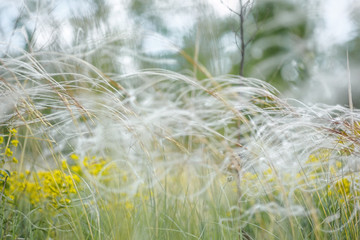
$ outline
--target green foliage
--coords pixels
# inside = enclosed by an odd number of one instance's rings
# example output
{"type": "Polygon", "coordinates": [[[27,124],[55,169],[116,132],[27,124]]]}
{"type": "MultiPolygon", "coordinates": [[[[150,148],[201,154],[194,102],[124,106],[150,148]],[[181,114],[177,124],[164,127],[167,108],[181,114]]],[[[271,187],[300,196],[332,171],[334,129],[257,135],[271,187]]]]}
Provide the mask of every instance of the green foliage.
{"type": "Polygon", "coordinates": [[[254,34],[253,38],[247,50],[246,55],[245,76],[249,76],[264,79],[272,84],[282,91],[295,84],[299,84],[309,78],[309,72],[312,66],[311,52],[316,50],[308,47],[313,33],[314,25],[309,21],[306,10],[306,3],[301,4],[288,0],[277,0],[273,1],[265,0],[257,0],[246,19],[250,22],[244,28],[255,28],[248,31],[247,38],[249,38],[254,34]]]}

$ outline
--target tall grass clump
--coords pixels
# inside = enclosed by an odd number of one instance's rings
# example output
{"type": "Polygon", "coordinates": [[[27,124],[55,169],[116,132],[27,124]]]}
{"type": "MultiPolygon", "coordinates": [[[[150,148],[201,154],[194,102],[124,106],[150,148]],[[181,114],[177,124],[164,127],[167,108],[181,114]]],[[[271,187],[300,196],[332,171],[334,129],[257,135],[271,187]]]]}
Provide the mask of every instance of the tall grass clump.
{"type": "Polygon", "coordinates": [[[104,73],[76,54],[57,52],[32,52],[13,57],[2,57],[0,66],[1,112],[0,120],[1,180],[1,237],[12,239],[284,239],[357,239],[359,235],[359,176],[358,171],[360,124],[360,112],[343,107],[322,105],[308,106],[291,99],[281,99],[277,90],[261,80],[232,76],[209,77],[200,81],[188,75],[160,69],[147,69],[126,74],[104,73]]]}

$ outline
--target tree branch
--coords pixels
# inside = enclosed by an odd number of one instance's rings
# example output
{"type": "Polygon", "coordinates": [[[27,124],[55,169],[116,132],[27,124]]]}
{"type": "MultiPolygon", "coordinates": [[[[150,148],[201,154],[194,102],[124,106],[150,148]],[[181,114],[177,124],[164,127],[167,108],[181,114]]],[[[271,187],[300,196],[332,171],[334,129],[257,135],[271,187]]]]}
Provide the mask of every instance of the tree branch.
{"type": "Polygon", "coordinates": [[[231,12],[235,14],[239,17],[239,33],[235,32],[236,36],[235,38],[235,42],[238,47],[240,50],[240,56],[241,58],[239,68],[239,75],[241,76],[245,75],[244,74],[245,52],[246,48],[250,42],[254,39],[257,32],[257,30],[246,42],[244,34],[244,25],[246,18],[246,16],[249,12],[253,4],[253,1],[249,0],[248,0],[244,3],[243,4],[243,0],[239,0],[239,12],[236,11],[223,2],[223,0],[219,1],[231,12]],[[237,38],[238,36],[240,40],[240,44],[238,43],[237,38]]]}
{"type": "Polygon", "coordinates": [[[243,76],[244,65],[245,57],[245,48],[246,48],[244,40],[244,8],[242,2],[242,0],[239,0],[240,8],[239,21],[240,19],[240,35],[241,47],[240,51],[241,55],[241,59],[239,69],[239,75],[242,76],[243,76]]]}
{"type": "Polygon", "coordinates": [[[221,0],[219,1],[230,11],[235,14],[239,16],[239,13],[234,10],[231,8],[221,0]]]}

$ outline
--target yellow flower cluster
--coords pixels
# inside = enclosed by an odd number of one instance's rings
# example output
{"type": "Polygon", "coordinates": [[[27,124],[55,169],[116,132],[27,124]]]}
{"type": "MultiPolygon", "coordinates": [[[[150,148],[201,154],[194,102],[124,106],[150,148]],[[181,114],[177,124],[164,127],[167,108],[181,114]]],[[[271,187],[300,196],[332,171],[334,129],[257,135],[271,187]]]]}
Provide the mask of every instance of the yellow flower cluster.
{"type": "Polygon", "coordinates": [[[5,196],[15,201],[18,201],[23,199],[27,200],[35,206],[42,204],[50,204],[55,207],[60,207],[71,202],[71,197],[78,192],[76,190],[76,185],[80,180],[74,176],[68,175],[59,170],[55,170],[51,171],[47,171],[33,172],[27,171],[23,173],[12,172],[9,178],[8,178],[5,190],[5,196]]]}
{"type": "Polygon", "coordinates": [[[335,185],[335,190],[336,188],[337,192],[343,196],[349,196],[350,194],[350,188],[351,182],[346,178],[342,178],[341,180],[337,181],[335,185]]]}
{"type": "Polygon", "coordinates": [[[302,184],[305,183],[305,179],[308,181],[314,180],[326,176],[330,176],[327,174],[331,174],[331,176],[336,176],[339,171],[343,166],[341,161],[330,161],[331,157],[333,153],[331,149],[319,149],[308,156],[308,160],[307,158],[306,164],[302,169],[296,176],[301,181],[298,183],[302,184]]]}
{"type": "Polygon", "coordinates": [[[99,175],[104,176],[108,175],[110,170],[110,166],[106,167],[109,163],[109,161],[101,157],[99,158],[95,156],[90,157],[86,156],[84,157],[82,162],[80,162],[80,158],[79,156],[75,154],[70,154],[70,158],[72,161],[72,163],[67,163],[70,161],[64,160],[62,162],[62,168],[65,170],[69,169],[70,171],[79,175],[79,176],[83,176],[84,172],[82,171],[84,170],[93,176],[97,176],[99,175]]]}
{"type": "MultiPolygon", "coordinates": [[[[17,206],[21,202],[26,202],[31,204],[31,208],[50,209],[58,209],[70,204],[75,197],[78,198],[78,194],[83,188],[81,179],[88,180],[94,177],[103,184],[111,185],[112,184],[117,187],[123,184],[128,184],[128,173],[116,167],[106,158],[94,156],[86,156],[82,158],[75,153],[71,154],[67,160],[63,160],[58,168],[46,171],[27,171],[23,172],[11,171],[2,168],[4,164],[10,162],[17,163],[16,154],[16,150],[21,144],[17,137],[18,133],[16,129],[9,129],[6,134],[0,136],[0,186],[4,192],[2,199],[17,206]],[[114,176],[118,177],[118,182],[114,181],[114,176]]],[[[116,196],[117,201],[113,201],[114,197],[106,203],[110,206],[117,204],[125,210],[130,217],[135,210],[135,203],[150,199],[147,197],[127,196],[126,192],[116,196]]],[[[16,165],[4,165],[10,167],[16,169],[16,165]]],[[[138,196],[142,196],[141,191],[136,191],[138,196]]]]}
{"type": "Polygon", "coordinates": [[[18,161],[14,155],[14,150],[17,146],[18,147],[19,142],[17,139],[13,139],[11,138],[16,138],[17,132],[17,130],[12,128],[13,129],[10,129],[8,134],[5,137],[9,138],[8,139],[5,143],[5,141],[4,136],[0,136],[0,152],[2,152],[1,156],[2,155],[3,156],[0,165],[1,166],[6,162],[12,161],[13,162],[17,163],[18,161]]]}
{"type": "MultiPolygon", "coordinates": [[[[350,188],[351,184],[351,174],[344,175],[343,168],[343,161],[332,161],[332,154],[338,154],[331,149],[320,148],[309,155],[303,168],[297,173],[295,183],[297,186],[318,188],[319,181],[322,182],[324,178],[329,179],[334,183],[328,185],[327,191],[329,196],[336,194],[340,201],[344,201],[341,199],[350,199],[351,197],[360,195],[360,192],[357,192],[350,188]]],[[[276,172],[270,167],[259,174],[248,172],[244,172],[241,176],[240,184],[242,189],[251,188],[253,193],[257,186],[256,182],[263,187],[268,186],[275,189],[278,187],[277,182],[290,182],[293,180],[290,174],[283,174],[276,172]]],[[[233,183],[235,189],[236,183],[233,183]]]]}
{"type": "MultiPolygon", "coordinates": [[[[322,176],[326,173],[332,183],[328,185],[327,195],[335,197],[342,203],[353,198],[355,196],[360,195],[360,192],[355,190],[351,188],[351,179],[354,177],[353,174],[342,172],[343,164],[341,161],[330,162],[331,154],[335,154],[329,149],[321,149],[316,152],[310,155],[306,163],[313,164],[308,166],[310,170],[307,174],[307,180],[315,180],[322,176]]],[[[298,176],[302,176],[304,174],[299,172],[298,176]]]]}
{"type": "MultiPolygon", "coordinates": [[[[356,188],[352,187],[352,184],[353,180],[350,180],[355,176],[351,175],[349,175],[343,177],[332,185],[328,185],[328,196],[335,196],[339,199],[341,203],[351,200],[360,196],[360,191],[356,190],[356,188]]],[[[354,180],[354,181],[358,183],[358,180],[354,180]]]]}
{"type": "Polygon", "coordinates": [[[331,151],[328,149],[320,149],[314,152],[315,153],[310,154],[306,163],[315,163],[328,162],[331,154],[331,151]]]}
{"type": "Polygon", "coordinates": [[[265,178],[268,181],[266,182],[271,182],[275,181],[275,177],[276,177],[275,173],[274,173],[272,168],[271,167],[267,168],[264,172],[263,170],[263,174],[265,178]]]}
{"type": "MultiPolygon", "coordinates": [[[[6,199],[15,202],[27,200],[35,207],[39,206],[42,204],[48,205],[49,204],[55,207],[59,207],[71,202],[72,195],[76,194],[76,183],[80,183],[80,178],[74,174],[66,174],[65,172],[58,169],[47,171],[43,171],[33,172],[27,171],[23,173],[18,173],[16,170],[11,172],[4,169],[0,170],[0,181],[4,187],[4,194],[6,199]]],[[[0,150],[2,153],[2,160],[0,164],[0,168],[5,163],[10,161],[17,163],[18,161],[14,153],[15,149],[19,146],[19,142],[17,139],[18,130],[11,128],[5,136],[0,136],[0,150]]]]}
{"type": "MultiPolygon", "coordinates": [[[[4,193],[8,200],[10,199],[15,202],[22,200],[27,200],[34,206],[42,206],[50,204],[51,206],[60,207],[71,202],[72,197],[77,193],[77,189],[82,186],[76,186],[81,182],[80,177],[87,177],[86,172],[91,176],[105,176],[110,173],[110,169],[114,169],[105,158],[93,156],[94,157],[84,157],[81,162],[79,155],[71,154],[68,160],[63,160],[60,168],[47,171],[43,171],[33,172],[27,171],[24,173],[19,173],[15,171],[11,172],[4,170],[0,170],[0,181],[6,184],[4,193]]],[[[6,146],[3,156],[9,157],[13,155],[13,151],[6,146]]],[[[12,146],[16,147],[20,143],[14,139],[11,142],[12,146]]],[[[10,130],[10,135],[14,136],[18,132],[14,129],[10,130]]],[[[122,178],[125,183],[127,180],[127,176],[122,173],[122,178]]],[[[127,203],[125,208],[129,209],[133,208],[127,203]]],[[[4,137],[0,138],[0,142],[4,143],[4,137]]],[[[14,156],[12,161],[17,162],[17,160],[14,156]]]]}

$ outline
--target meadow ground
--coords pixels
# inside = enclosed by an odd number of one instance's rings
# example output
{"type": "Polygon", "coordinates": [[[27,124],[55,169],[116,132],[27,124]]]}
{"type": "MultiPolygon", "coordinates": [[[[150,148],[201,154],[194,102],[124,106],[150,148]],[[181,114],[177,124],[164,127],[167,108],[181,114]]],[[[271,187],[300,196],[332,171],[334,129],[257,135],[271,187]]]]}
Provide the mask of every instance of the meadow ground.
{"type": "Polygon", "coordinates": [[[343,107],[322,105],[307,106],[293,99],[281,99],[275,89],[263,81],[235,76],[209,77],[200,81],[188,75],[157,69],[150,69],[122,75],[106,74],[75,55],[52,52],[38,52],[0,60],[0,99],[1,203],[0,210],[2,239],[359,239],[359,196],[360,111],[343,107]]]}

